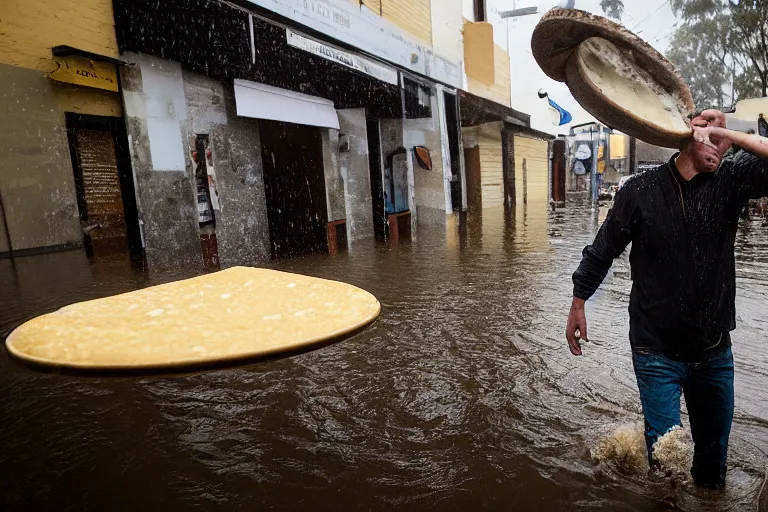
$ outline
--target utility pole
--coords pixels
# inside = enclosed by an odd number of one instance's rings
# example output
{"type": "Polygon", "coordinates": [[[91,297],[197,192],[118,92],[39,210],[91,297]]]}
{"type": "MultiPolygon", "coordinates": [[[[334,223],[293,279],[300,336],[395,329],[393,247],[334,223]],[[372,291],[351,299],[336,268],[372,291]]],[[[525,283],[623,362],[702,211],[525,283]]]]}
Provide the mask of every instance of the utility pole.
{"type": "Polygon", "coordinates": [[[593,204],[597,203],[598,198],[597,181],[598,159],[599,142],[602,129],[599,123],[595,123],[597,130],[597,137],[593,137],[592,127],[590,127],[590,133],[592,144],[592,155],[590,183],[590,187],[591,203],[593,204]]]}
{"type": "Polygon", "coordinates": [[[637,140],[634,136],[630,136],[629,141],[629,168],[628,173],[633,174],[637,172],[637,163],[636,146],[637,140]]]}

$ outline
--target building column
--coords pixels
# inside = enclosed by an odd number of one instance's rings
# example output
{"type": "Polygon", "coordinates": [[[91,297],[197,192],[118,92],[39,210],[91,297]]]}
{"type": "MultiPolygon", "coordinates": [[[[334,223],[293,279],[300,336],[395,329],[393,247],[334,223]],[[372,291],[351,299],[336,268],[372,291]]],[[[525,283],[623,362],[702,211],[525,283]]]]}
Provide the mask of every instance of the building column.
{"type": "Polygon", "coordinates": [[[344,181],[344,195],[347,224],[347,234],[350,245],[359,240],[373,238],[374,234],[368,140],[365,109],[352,109],[338,110],[340,128],[339,161],[340,171],[344,181]]]}

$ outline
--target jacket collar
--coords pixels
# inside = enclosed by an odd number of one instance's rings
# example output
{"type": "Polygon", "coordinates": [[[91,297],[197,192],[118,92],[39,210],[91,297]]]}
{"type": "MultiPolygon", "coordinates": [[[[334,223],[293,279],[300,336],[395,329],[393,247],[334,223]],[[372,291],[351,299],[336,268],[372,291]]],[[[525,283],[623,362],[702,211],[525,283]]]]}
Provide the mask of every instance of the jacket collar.
{"type": "Polygon", "coordinates": [[[717,171],[709,173],[698,173],[689,180],[685,180],[680,174],[676,164],[676,159],[680,154],[680,152],[676,152],[670,159],[667,165],[668,165],[670,171],[673,178],[680,184],[684,186],[687,184],[691,184],[697,182],[701,180],[706,180],[710,179],[715,175],[717,171]]]}

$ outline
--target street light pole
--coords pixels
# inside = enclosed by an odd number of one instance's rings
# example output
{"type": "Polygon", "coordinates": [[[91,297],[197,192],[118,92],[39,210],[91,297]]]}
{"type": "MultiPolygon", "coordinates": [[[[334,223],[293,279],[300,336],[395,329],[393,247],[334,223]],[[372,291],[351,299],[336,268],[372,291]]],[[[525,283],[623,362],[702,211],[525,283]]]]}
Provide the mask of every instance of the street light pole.
{"type": "MultiPolygon", "coordinates": [[[[517,9],[516,6],[516,0],[513,3],[513,9],[508,11],[502,11],[499,13],[501,18],[517,17],[535,14],[539,12],[537,7],[528,7],[517,9]]],[[[575,0],[561,0],[557,6],[558,7],[569,9],[573,9],[575,4],[575,0]]]]}
{"type": "Polygon", "coordinates": [[[511,51],[510,46],[509,23],[509,18],[517,17],[534,14],[538,12],[538,7],[530,7],[518,9],[516,8],[517,0],[513,0],[513,9],[508,11],[501,11],[499,14],[501,19],[506,19],[506,49],[508,57],[510,61],[510,68],[511,66],[511,51]]]}
{"type": "Polygon", "coordinates": [[[519,17],[522,16],[536,14],[538,13],[538,7],[527,7],[525,8],[515,9],[507,11],[503,11],[499,13],[501,18],[519,17]]]}
{"type": "Polygon", "coordinates": [[[509,39],[509,18],[512,18],[529,15],[536,14],[538,13],[538,7],[529,7],[518,9],[516,7],[517,1],[515,0],[513,2],[513,9],[508,11],[499,11],[500,18],[506,20],[506,49],[508,54],[510,54],[509,39]]]}
{"type": "MultiPolygon", "coordinates": [[[[509,57],[511,55],[510,51],[509,42],[509,18],[506,18],[506,50],[509,57]]],[[[511,56],[510,59],[511,61],[511,56]]]]}

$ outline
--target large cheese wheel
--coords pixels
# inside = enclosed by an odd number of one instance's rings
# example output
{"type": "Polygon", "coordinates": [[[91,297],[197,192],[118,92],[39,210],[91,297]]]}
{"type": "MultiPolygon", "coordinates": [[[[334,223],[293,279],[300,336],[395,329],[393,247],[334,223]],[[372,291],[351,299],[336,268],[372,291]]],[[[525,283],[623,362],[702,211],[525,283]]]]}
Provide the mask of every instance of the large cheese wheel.
{"type": "Polygon", "coordinates": [[[606,38],[592,37],[582,42],[569,58],[566,69],[568,85],[574,96],[585,109],[608,125],[653,144],[668,147],[677,147],[693,134],[686,120],[689,112],[684,99],[677,90],[665,88],[636,61],[630,51],[622,50],[606,38]]]}
{"type": "Polygon", "coordinates": [[[223,363],[305,349],[353,333],[372,322],[380,313],[380,304],[371,293],[344,283],[264,269],[236,267],[215,273],[147,288],[115,296],[73,304],[26,322],[9,335],[6,344],[10,355],[29,362],[48,366],[86,370],[160,369],[223,363]]]}
{"type": "Polygon", "coordinates": [[[577,9],[555,8],[544,14],[534,29],[531,40],[532,54],[545,74],[555,80],[566,83],[574,97],[583,108],[604,124],[651,144],[676,148],[690,140],[692,133],[687,124],[687,117],[695,111],[693,98],[688,87],[677,72],[673,64],[651,46],[623,26],[605,18],[577,9]]]}

